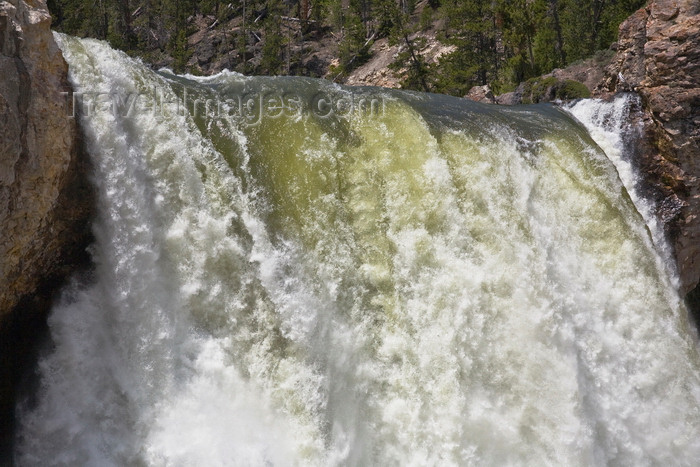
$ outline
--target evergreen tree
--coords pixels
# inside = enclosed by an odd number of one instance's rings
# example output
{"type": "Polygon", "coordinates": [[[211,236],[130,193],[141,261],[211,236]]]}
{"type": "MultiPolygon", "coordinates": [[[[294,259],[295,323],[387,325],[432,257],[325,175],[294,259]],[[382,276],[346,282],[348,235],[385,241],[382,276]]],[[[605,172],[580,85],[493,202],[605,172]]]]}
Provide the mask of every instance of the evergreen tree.
{"type": "Polygon", "coordinates": [[[535,57],[535,38],[539,31],[541,23],[541,16],[540,12],[541,0],[506,0],[500,2],[496,9],[497,23],[501,30],[504,53],[508,58],[505,69],[505,80],[516,83],[537,75],[540,69],[539,62],[535,57]]]}
{"type": "Polygon", "coordinates": [[[346,74],[369,59],[371,46],[376,39],[388,38],[390,43],[401,47],[392,68],[399,73],[403,88],[435,91],[462,96],[474,85],[490,84],[497,93],[513,87],[520,82],[591,55],[615,41],[619,23],[644,4],[645,0],[430,0],[422,3],[423,13],[415,16],[416,0],[238,0],[230,3],[211,0],[47,0],[53,16],[53,28],[69,34],[107,39],[113,46],[137,55],[151,54],[159,60],[172,56],[175,71],[184,71],[192,53],[187,40],[194,31],[194,18],[199,14],[215,16],[211,23],[220,27],[236,17],[240,18],[240,27],[226,33],[236,37],[224,42],[224,47],[239,48],[240,71],[270,74],[291,73],[298,69],[294,64],[301,61],[305,39],[318,39],[331,34],[338,40],[339,74],[346,74]],[[436,23],[431,20],[433,11],[440,13],[443,25],[438,38],[455,49],[429,67],[420,52],[425,44],[421,32],[435,27],[436,23]],[[246,67],[254,57],[259,60],[255,71],[246,67]],[[254,45],[262,39],[262,47],[254,45]]]}
{"type": "Polygon", "coordinates": [[[276,75],[282,73],[284,62],[283,54],[285,45],[286,45],[282,30],[282,21],[281,17],[284,10],[281,0],[267,0],[265,7],[265,18],[263,22],[263,30],[264,28],[262,55],[259,71],[263,74],[276,75]]]}
{"type": "Polygon", "coordinates": [[[340,70],[341,74],[348,73],[365,62],[370,57],[369,48],[371,45],[371,38],[367,36],[369,19],[368,8],[368,0],[349,0],[349,4],[347,8],[341,10],[342,38],[339,45],[339,52],[340,70]]]}
{"type": "Polygon", "coordinates": [[[425,41],[423,38],[418,39],[413,35],[419,28],[418,24],[411,26],[410,22],[414,7],[410,4],[397,3],[392,0],[382,2],[383,10],[381,29],[388,32],[390,44],[399,45],[401,50],[390,67],[400,73],[401,84],[404,89],[413,89],[427,92],[431,90],[429,67],[420,53],[425,41]]]}
{"type": "Polygon", "coordinates": [[[497,39],[496,18],[493,6],[495,2],[484,0],[445,0],[442,4],[442,14],[445,20],[446,29],[444,40],[449,44],[455,46],[455,51],[442,57],[439,62],[439,68],[443,70],[437,81],[437,90],[448,94],[463,95],[474,85],[484,85],[496,80],[501,63],[501,57],[497,48],[497,39]]]}

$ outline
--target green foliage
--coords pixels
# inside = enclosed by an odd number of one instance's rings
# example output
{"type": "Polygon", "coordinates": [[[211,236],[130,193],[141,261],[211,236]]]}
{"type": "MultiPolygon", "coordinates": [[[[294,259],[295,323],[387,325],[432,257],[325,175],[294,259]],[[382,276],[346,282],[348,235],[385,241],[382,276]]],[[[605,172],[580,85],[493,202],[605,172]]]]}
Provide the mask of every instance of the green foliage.
{"type": "Polygon", "coordinates": [[[104,0],[91,1],[79,0],[51,0],[48,5],[53,16],[53,26],[59,30],[81,37],[95,37],[101,39],[106,39],[108,30],[108,22],[111,9],[109,3],[104,0]]]}
{"type": "Polygon", "coordinates": [[[559,84],[555,92],[555,96],[557,99],[566,100],[582,98],[587,98],[591,96],[589,89],[583,84],[574,80],[566,80],[559,84]]]}
{"type": "Polygon", "coordinates": [[[619,0],[615,1],[597,0],[578,1],[574,0],[559,0],[559,6],[566,57],[569,62],[585,58],[591,55],[597,50],[606,48],[617,38],[617,29],[621,21],[625,19],[631,13],[646,4],[646,0],[619,0]]]}
{"type": "Polygon", "coordinates": [[[532,78],[523,83],[523,91],[522,102],[526,104],[537,103],[542,101],[549,100],[552,89],[558,82],[556,78],[550,76],[545,78],[532,78]]]}
{"type": "Polygon", "coordinates": [[[443,56],[439,61],[438,66],[442,71],[436,83],[436,91],[456,95],[464,95],[473,85],[484,85],[497,80],[503,57],[499,54],[498,45],[498,32],[496,24],[496,12],[493,6],[493,2],[482,0],[445,0],[442,4],[441,12],[446,26],[444,41],[456,48],[453,52],[443,56]]]}
{"type": "Polygon", "coordinates": [[[552,100],[553,99],[567,100],[590,97],[590,92],[584,84],[574,80],[559,80],[552,76],[541,78],[532,78],[523,83],[523,89],[522,102],[526,104],[552,100]]]}
{"type": "Polygon", "coordinates": [[[280,0],[272,0],[267,2],[267,16],[263,23],[264,37],[260,67],[259,71],[264,74],[273,75],[282,74],[284,62],[284,50],[285,42],[282,30],[282,26],[281,17],[284,10],[280,0]]]}
{"type": "Polygon", "coordinates": [[[341,0],[319,0],[317,3],[317,7],[313,9],[312,15],[316,21],[322,21],[324,18],[332,28],[336,30],[341,30],[343,27],[344,14],[343,7],[341,0]]]}
{"type": "Polygon", "coordinates": [[[185,29],[179,29],[174,37],[170,47],[172,56],[174,60],[173,65],[173,70],[176,72],[181,72],[185,70],[185,66],[189,59],[190,55],[187,49],[187,38],[185,29]]]}
{"type": "Polygon", "coordinates": [[[418,51],[425,46],[424,39],[411,40],[406,34],[404,39],[403,48],[397,55],[390,68],[399,74],[401,81],[401,87],[404,89],[424,91],[431,91],[430,78],[431,67],[426,64],[424,59],[418,51]]]}
{"type": "Polygon", "coordinates": [[[390,45],[399,45],[399,52],[390,67],[400,76],[402,88],[423,91],[431,91],[430,76],[430,69],[420,52],[425,46],[426,40],[421,37],[417,37],[415,33],[420,29],[419,25],[410,23],[414,7],[414,2],[403,2],[403,7],[392,0],[385,0],[381,3],[383,7],[382,14],[381,31],[388,35],[390,45]]]}
{"type": "Polygon", "coordinates": [[[369,49],[372,44],[372,36],[368,36],[368,32],[370,28],[370,5],[368,0],[350,0],[347,9],[342,9],[342,2],[339,1],[340,8],[335,10],[339,18],[335,19],[340,23],[340,31],[342,35],[338,50],[339,65],[337,69],[339,76],[344,75],[366,62],[370,56],[369,49]]]}
{"type": "Polygon", "coordinates": [[[365,62],[369,57],[369,44],[366,38],[365,29],[359,16],[355,15],[346,15],[344,19],[344,29],[345,33],[339,45],[338,53],[340,65],[339,70],[343,73],[348,73],[365,62]]]}
{"type": "Polygon", "coordinates": [[[431,28],[433,23],[433,16],[434,10],[428,3],[423,9],[421,13],[420,20],[420,30],[425,31],[431,28]]]}
{"type": "MultiPolygon", "coordinates": [[[[388,38],[390,43],[400,47],[392,68],[399,74],[404,88],[464,95],[473,85],[489,84],[496,93],[514,89],[518,84],[606,49],[616,38],[619,22],[644,4],[645,0],[430,0],[424,3],[413,0],[242,0],[230,3],[217,0],[48,0],[54,29],[74,35],[95,37],[108,40],[113,46],[147,58],[163,59],[170,56],[176,71],[184,71],[193,52],[188,45],[188,37],[193,32],[195,15],[212,15],[220,28],[230,19],[240,18],[225,47],[238,49],[239,71],[269,74],[294,72],[304,50],[303,42],[333,36],[337,41],[339,64],[334,71],[338,77],[348,73],[369,59],[371,45],[380,38],[388,38]],[[421,32],[438,27],[438,39],[453,47],[453,51],[441,57],[437,64],[429,65],[421,54],[426,42],[421,32]],[[300,17],[293,22],[287,16],[300,17]],[[254,70],[247,66],[256,63],[254,70]]],[[[557,90],[562,96],[578,96],[584,93],[582,88],[570,83],[557,90]]],[[[529,84],[533,99],[541,99],[542,83],[529,84]]]]}

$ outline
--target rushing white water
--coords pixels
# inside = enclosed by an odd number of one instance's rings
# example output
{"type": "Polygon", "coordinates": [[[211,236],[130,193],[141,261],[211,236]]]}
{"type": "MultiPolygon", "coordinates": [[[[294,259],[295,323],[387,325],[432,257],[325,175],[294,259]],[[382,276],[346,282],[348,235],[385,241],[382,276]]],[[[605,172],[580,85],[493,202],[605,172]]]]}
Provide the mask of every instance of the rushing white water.
{"type": "Polygon", "coordinates": [[[368,89],[352,90],[309,79],[249,78],[227,72],[207,79],[154,73],[101,42],[58,36],[78,90],[119,97],[117,107],[83,108],[82,126],[92,155],[99,198],[93,281],[73,286],[49,317],[53,347],[40,362],[41,386],[36,403],[22,408],[16,460],[22,465],[691,465],[700,457],[700,378],[698,352],[670,275],[662,268],[648,231],[611,162],[581,126],[562,111],[549,106],[500,109],[446,97],[368,89]],[[163,114],[161,106],[128,109],[134,92],[174,102],[186,95],[223,103],[224,115],[163,114]],[[230,112],[240,95],[254,98],[243,113],[230,112]],[[298,102],[298,112],[276,113],[280,103],[298,102]],[[361,105],[360,96],[380,102],[373,111],[361,105]]]}
{"type": "Polygon", "coordinates": [[[607,156],[615,166],[626,189],[632,198],[635,206],[644,219],[651,232],[656,250],[659,254],[659,259],[668,270],[668,274],[672,278],[674,287],[678,287],[676,272],[672,267],[673,261],[671,252],[662,228],[659,224],[654,212],[655,207],[640,193],[637,173],[633,166],[634,149],[637,138],[641,138],[641,128],[639,123],[633,123],[634,119],[631,114],[640,107],[639,96],[631,93],[617,95],[612,101],[605,101],[598,99],[584,99],[576,101],[566,106],[567,110],[583,124],[589,132],[593,140],[603,149],[607,156]]]}

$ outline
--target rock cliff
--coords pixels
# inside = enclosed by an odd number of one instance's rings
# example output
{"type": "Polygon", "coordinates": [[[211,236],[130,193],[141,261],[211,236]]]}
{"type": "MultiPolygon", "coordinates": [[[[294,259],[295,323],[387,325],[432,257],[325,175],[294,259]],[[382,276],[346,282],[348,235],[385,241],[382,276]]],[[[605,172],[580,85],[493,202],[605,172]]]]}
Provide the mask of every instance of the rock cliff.
{"type": "Polygon", "coordinates": [[[0,448],[7,448],[12,422],[14,390],[25,362],[34,347],[48,308],[51,295],[67,275],[88,259],[84,249],[90,240],[89,220],[91,213],[93,196],[87,180],[88,163],[81,153],[76,120],[68,116],[65,93],[71,89],[67,79],[67,65],[50,32],[51,18],[43,0],[0,0],[0,448]]]}
{"type": "Polygon", "coordinates": [[[605,77],[594,91],[594,95],[603,96],[610,93],[631,90],[640,94],[645,112],[643,119],[643,137],[638,151],[638,163],[647,180],[649,195],[654,198],[658,207],[657,215],[663,221],[676,257],[681,283],[681,293],[686,294],[696,287],[700,278],[700,3],[696,0],[654,0],[621,23],[616,54],[605,71],[605,77]]]}

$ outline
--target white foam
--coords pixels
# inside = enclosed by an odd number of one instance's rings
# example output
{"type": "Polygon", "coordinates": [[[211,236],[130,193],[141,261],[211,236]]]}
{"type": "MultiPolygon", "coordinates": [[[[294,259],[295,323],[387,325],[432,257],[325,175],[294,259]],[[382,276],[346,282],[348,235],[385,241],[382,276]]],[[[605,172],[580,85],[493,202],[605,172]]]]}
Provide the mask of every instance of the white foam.
{"type": "MultiPolygon", "coordinates": [[[[42,383],[36,407],[22,409],[17,460],[22,465],[592,465],[692,465],[700,455],[700,379],[697,351],[675,290],[654,249],[641,217],[622,189],[634,181],[617,140],[624,116],[614,104],[615,126],[592,125],[592,134],[605,153],[558,120],[536,137],[496,116],[474,134],[429,124],[422,115],[396,97],[382,115],[348,119],[336,128],[305,116],[260,127],[241,127],[231,118],[197,127],[188,116],[167,120],[140,113],[127,117],[99,112],[81,120],[95,167],[99,198],[94,282],[78,285],[53,311],[49,323],[55,348],[40,364],[42,383]],[[210,135],[214,130],[236,154],[221,154],[210,135]]],[[[168,90],[168,82],[102,42],[58,36],[75,84],[85,90],[139,91],[156,85],[168,90]]],[[[579,104],[573,111],[582,120],[601,112],[579,104]]]]}

